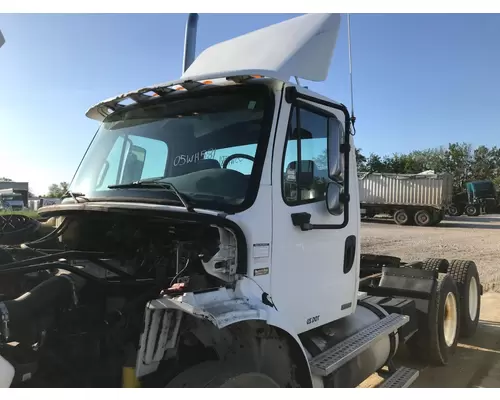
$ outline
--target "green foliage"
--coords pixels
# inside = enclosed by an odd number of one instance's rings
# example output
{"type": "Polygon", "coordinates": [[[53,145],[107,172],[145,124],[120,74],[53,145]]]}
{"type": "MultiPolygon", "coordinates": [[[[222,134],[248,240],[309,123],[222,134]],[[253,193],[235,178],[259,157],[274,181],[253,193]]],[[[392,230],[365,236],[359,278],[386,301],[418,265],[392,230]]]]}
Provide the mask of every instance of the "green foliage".
{"type": "Polygon", "coordinates": [[[68,189],[69,184],[66,182],[62,182],[59,184],[53,184],[49,186],[48,191],[46,197],[51,198],[60,198],[65,194],[68,189]]]}
{"type": "Polygon", "coordinates": [[[0,210],[0,216],[17,215],[23,215],[31,218],[36,219],[40,218],[39,214],[35,211],[31,210],[15,211],[8,211],[0,210]]]}

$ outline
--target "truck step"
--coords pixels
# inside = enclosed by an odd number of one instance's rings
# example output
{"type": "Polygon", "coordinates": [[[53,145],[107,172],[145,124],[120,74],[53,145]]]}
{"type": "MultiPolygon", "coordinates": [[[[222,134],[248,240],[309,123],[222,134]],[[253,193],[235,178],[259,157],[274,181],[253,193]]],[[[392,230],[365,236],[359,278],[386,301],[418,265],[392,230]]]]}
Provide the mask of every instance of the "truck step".
{"type": "Polygon", "coordinates": [[[314,357],[310,361],[311,372],[316,375],[323,376],[327,376],[354,358],[365,350],[373,343],[395,331],[408,322],[409,317],[405,315],[395,314],[391,314],[372,325],[371,325],[346,339],[322,353],[314,357]]]}
{"type": "Polygon", "coordinates": [[[419,371],[411,368],[404,367],[400,367],[392,374],[381,383],[377,388],[407,388],[417,379],[419,375],[419,371]]]}

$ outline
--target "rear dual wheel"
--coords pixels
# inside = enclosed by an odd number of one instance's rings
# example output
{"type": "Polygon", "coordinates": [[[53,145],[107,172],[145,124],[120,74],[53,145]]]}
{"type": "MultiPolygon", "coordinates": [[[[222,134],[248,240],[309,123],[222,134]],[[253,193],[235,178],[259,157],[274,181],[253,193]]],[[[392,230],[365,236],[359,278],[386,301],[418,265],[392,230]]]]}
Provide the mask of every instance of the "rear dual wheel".
{"type": "Polygon", "coordinates": [[[479,205],[469,204],[465,207],[465,214],[468,216],[479,216],[481,212],[480,207],[479,205]]]}
{"type": "Polygon", "coordinates": [[[394,212],[393,218],[397,225],[405,225],[414,224],[418,226],[430,226],[438,224],[443,218],[440,214],[435,214],[427,209],[423,209],[413,212],[407,209],[399,209],[394,212]]]}
{"type": "Polygon", "coordinates": [[[475,334],[479,321],[482,288],[480,284],[477,268],[474,262],[469,260],[452,260],[446,272],[452,276],[458,287],[460,297],[461,311],[461,337],[470,337],[475,334]]]}
{"type": "Polygon", "coordinates": [[[460,322],[460,337],[472,337],[476,331],[479,321],[480,308],[482,291],[477,267],[473,261],[467,260],[453,260],[449,262],[445,259],[433,258],[429,258],[423,261],[422,269],[427,270],[436,271],[440,273],[446,273],[450,275],[456,283],[459,295],[459,302],[461,319],[460,322]]]}
{"type": "Polygon", "coordinates": [[[459,216],[463,214],[463,206],[461,207],[457,205],[453,204],[448,207],[448,214],[451,216],[459,216]]]}
{"type": "Polygon", "coordinates": [[[399,225],[406,225],[410,224],[412,220],[412,216],[408,210],[404,209],[399,209],[397,210],[396,210],[393,216],[394,221],[399,225]]]}
{"type": "Polygon", "coordinates": [[[416,225],[419,226],[428,226],[432,225],[435,219],[433,215],[430,211],[423,209],[422,210],[418,210],[415,214],[414,219],[416,225]]]}
{"type": "Polygon", "coordinates": [[[438,277],[436,289],[429,303],[427,318],[426,323],[421,323],[417,332],[408,342],[409,349],[416,358],[420,358],[433,365],[446,365],[456,350],[460,329],[460,313],[458,289],[452,277],[447,274],[443,274],[438,277]]]}

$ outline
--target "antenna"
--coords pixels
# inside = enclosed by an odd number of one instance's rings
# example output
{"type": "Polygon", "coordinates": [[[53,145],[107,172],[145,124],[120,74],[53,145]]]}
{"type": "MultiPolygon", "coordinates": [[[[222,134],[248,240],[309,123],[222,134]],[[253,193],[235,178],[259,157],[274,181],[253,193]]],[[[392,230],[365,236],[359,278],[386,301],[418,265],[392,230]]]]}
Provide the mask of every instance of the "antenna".
{"type": "Polygon", "coordinates": [[[350,14],[347,14],[347,18],[348,40],[348,49],[349,67],[350,87],[351,109],[351,122],[353,126],[354,132],[355,133],[354,123],[355,123],[356,118],[354,112],[353,86],[352,67],[352,63],[351,40],[351,31],[350,18],[350,14]]]}

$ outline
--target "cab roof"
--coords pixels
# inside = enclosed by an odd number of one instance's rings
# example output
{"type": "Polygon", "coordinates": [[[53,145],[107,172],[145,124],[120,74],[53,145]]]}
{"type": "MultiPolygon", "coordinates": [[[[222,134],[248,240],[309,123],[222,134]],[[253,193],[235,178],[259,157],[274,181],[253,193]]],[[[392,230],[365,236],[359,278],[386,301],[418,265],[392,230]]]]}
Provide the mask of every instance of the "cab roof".
{"type": "Polygon", "coordinates": [[[89,118],[101,121],[116,110],[135,102],[145,102],[157,96],[164,96],[180,90],[198,90],[209,85],[223,85],[241,83],[261,77],[284,82],[288,82],[291,76],[312,81],[323,81],[327,79],[340,25],[340,14],[306,14],[301,16],[257,30],[210,47],[202,52],[178,80],[143,88],[102,101],[89,109],[86,114],[89,118]]]}

